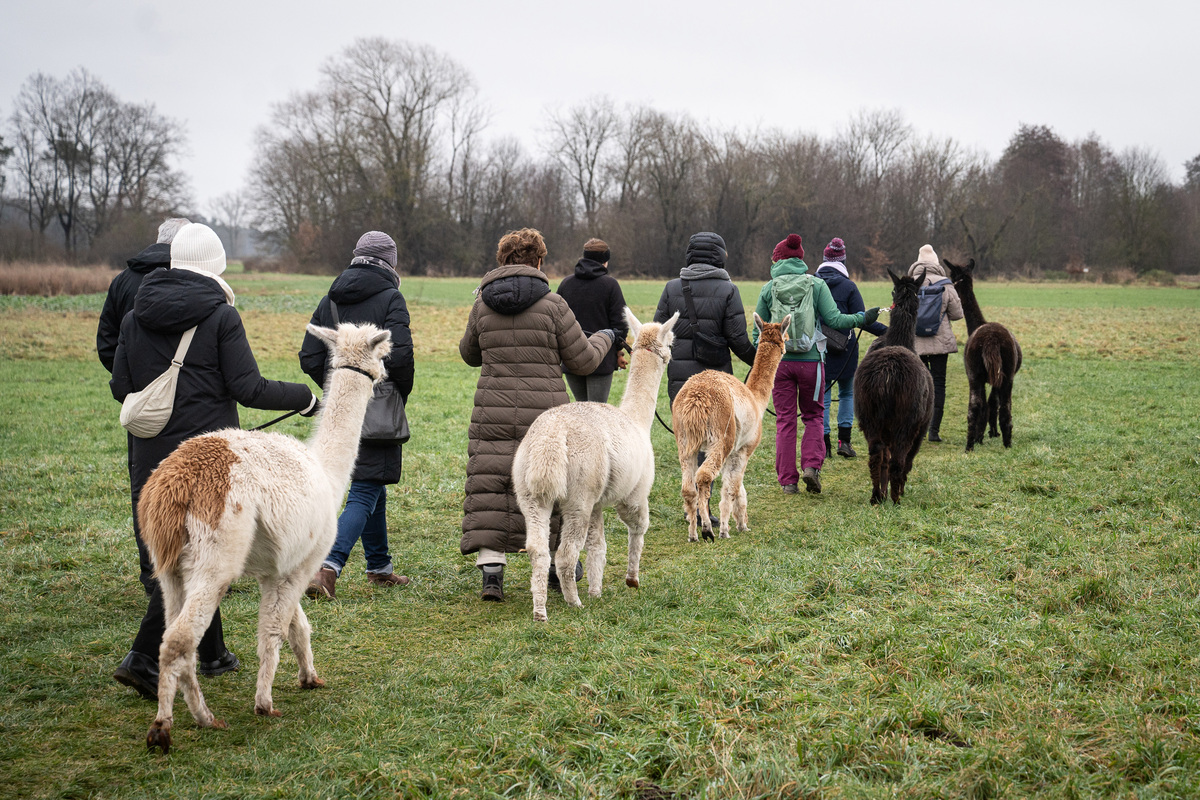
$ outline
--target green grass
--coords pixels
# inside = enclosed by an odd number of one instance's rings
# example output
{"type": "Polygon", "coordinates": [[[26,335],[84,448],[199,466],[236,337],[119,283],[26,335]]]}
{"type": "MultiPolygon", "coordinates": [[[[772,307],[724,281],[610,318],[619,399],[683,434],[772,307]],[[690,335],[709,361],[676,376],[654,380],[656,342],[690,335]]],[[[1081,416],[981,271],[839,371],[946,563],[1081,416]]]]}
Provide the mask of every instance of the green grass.
{"type": "MultiPolygon", "coordinates": [[[[415,438],[405,449],[405,477],[388,497],[392,554],[414,584],[394,592],[369,587],[356,549],[332,603],[307,604],[324,691],[299,692],[290,653],[283,656],[274,692],[281,720],[253,716],[257,587],[243,580],[223,603],[227,641],[244,662],[244,671],[204,682],[208,703],[231,725],[226,731],[199,731],[179,701],[171,756],[147,755],[143,740],[155,708],[110,680],[144,609],[130,528],[124,433],[91,345],[100,295],[49,303],[0,297],[0,542],[0,795],[19,797],[655,797],[653,785],[682,797],[1193,797],[1200,793],[1200,421],[1200,291],[1001,284],[979,288],[989,316],[1014,328],[1028,356],[1014,392],[1014,448],[987,439],[972,455],[963,454],[966,388],[960,360],[952,358],[943,444],[922,449],[903,505],[871,508],[865,458],[827,463],[822,496],[784,497],[774,481],[772,417],[747,475],[752,531],[715,544],[688,545],[680,516],[678,468],[670,435],[654,429],[658,471],[639,591],[623,586],[624,528],[611,516],[606,594],[576,611],[551,598],[548,625],[532,622],[527,560],[513,559],[504,605],[480,603],[478,571],[457,552],[467,427],[476,372],[458,361],[456,346],[475,281],[404,278],[418,351],[418,379],[409,411],[415,438]]],[[[246,274],[232,278],[264,375],[298,380],[299,330],[330,279],[246,274]]],[[[626,294],[638,314],[652,313],[662,284],[627,281],[626,294]]],[[[886,303],[884,284],[866,284],[867,303],[886,303]]],[[[279,428],[303,437],[311,423],[293,418],[279,428]]],[[[274,416],[246,410],[247,427],[274,416]]]]}

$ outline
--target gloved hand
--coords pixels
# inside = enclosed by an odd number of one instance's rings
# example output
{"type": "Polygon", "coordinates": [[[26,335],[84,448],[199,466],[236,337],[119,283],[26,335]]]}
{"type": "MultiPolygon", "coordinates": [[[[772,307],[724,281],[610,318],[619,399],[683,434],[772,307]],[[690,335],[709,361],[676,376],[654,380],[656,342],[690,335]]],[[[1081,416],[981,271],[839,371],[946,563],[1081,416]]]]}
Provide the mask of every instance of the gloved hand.
{"type": "Polygon", "coordinates": [[[606,329],[602,329],[596,332],[598,333],[605,334],[609,339],[611,344],[617,340],[617,334],[615,330],[610,328],[606,329]]]}
{"type": "Polygon", "coordinates": [[[865,327],[877,321],[880,313],[880,307],[873,307],[863,312],[863,321],[860,327],[865,327]]]}
{"type": "Polygon", "coordinates": [[[300,412],[301,416],[306,417],[311,417],[318,413],[321,407],[321,403],[315,394],[310,393],[311,395],[311,399],[307,408],[300,412]]]}

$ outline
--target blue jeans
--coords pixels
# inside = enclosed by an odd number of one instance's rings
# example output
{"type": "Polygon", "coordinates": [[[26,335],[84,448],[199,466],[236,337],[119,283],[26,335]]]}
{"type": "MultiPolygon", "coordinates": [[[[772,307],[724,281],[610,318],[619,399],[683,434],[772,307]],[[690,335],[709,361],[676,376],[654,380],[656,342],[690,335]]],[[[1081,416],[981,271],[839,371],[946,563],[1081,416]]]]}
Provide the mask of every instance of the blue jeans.
{"type": "Polygon", "coordinates": [[[389,574],[393,572],[392,563],[388,548],[386,520],[386,484],[366,481],[351,481],[345,507],[338,520],[337,537],[322,566],[334,569],[339,576],[356,542],[361,538],[368,573],[389,574]]]}
{"type": "MultiPolygon", "coordinates": [[[[839,428],[853,428],[854,419],[853,380],[845,381],[840,380],[835,382],[838,388],[838,405],[837,420],[839,428]]],[[[824,406],[824,431],[827,435],[831,433],[830,422],[830,408],[832,393],[832,385],[825,391],[824,406]]]]}

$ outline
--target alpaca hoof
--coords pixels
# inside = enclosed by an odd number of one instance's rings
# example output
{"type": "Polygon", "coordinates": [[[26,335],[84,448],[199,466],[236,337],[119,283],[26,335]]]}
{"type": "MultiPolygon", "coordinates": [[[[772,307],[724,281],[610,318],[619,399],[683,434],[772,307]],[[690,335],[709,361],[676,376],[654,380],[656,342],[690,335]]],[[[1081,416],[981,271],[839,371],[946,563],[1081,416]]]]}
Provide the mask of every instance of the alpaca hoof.
{"type": "Polygon", "coordinates": [[[210,727],[215,729],[224,730],[228,728],[227,723],[223,720],[218,718],[214,718],[212,722],[210,727]]]}
{"type": "Polygon", "coordinates": [[[880,504],[883,498],[875,496],[870,497],[870,503],[872,506],[876,506],[880,504]]]}
{"type": "Polygon", "coordinates": [[[595,589],[589,589],[588,593],[589,597],[593,599],[597,599],[601,597],[602,593],[600,587],[595,589]]]}
{"type": "Polygon", "coordinates": [[[280,717],[282,716],[281,712],[272,708],[261,707],[256,705],[255,710],[255,714],[261,716],[280,717]]]}
{"type": "Polygon", "coordinates": [[[688,542],[691,543],[698,542],[699,540],[698,536],[694,535],[689,535],[688,538],[688,542]]]}
{"type": "Polygon", "coordinates": [[[303,690],[309,690],[325,687],[325,681],[315,676],[308,681],[300,680],[300,688],[303,690]]]}
{"type": "Polygon", "coordinates": [[[568,606],[569,605],[576,608],[582,608],[583,604],[581,600],[576,599],[568,602],[568,606]]]}
{"type": "Polygon", "coordinates": [[[730,539],[730,534],[728,530],[722,530],[719,535],[719,538],[724,539],[730,539]]]}
{"type": "Polygon", "coordinates": [[[710,542],[715,542],[715,538],[711,530],[705,530],[702,535],[703,539],[710,542]]]}
{"type": "Polygon", "coordinates": [[[548,619],[546,611],[542,610],[540,611],[534,610],[534,617],[535,621],[546,622],[548,619]]]}
{"type": "Polygon", "coordinates": [[[147,735],[147,744],[148,750],[153,751],[156,747],[161,749],[162,753],[165,755],[169,753],[171,743],[170,730],[170,724],[157,721],[152,724],[147,735]]]}
{"type": "Polygon", "coordinates": [[[639,580],[635,577],[627,577],[625,581],[627,586],[630,588],[640,588],[639,580]]]}

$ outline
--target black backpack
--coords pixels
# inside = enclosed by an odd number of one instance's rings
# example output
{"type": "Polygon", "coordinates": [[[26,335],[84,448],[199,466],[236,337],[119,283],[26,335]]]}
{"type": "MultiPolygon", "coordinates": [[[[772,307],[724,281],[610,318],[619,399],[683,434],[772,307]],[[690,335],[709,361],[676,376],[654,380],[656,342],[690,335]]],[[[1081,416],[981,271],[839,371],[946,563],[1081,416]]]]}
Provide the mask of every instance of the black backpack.
{"type": "Polygon", "coordinates": [[[943,279],[922,287],[919,291],[919,303],[916,322],[916,335],[922,337],[931,337],[936,335],[940,328],[943,303],[943,296],[946,286],[951,284],[951,279],[943,279]]]}

